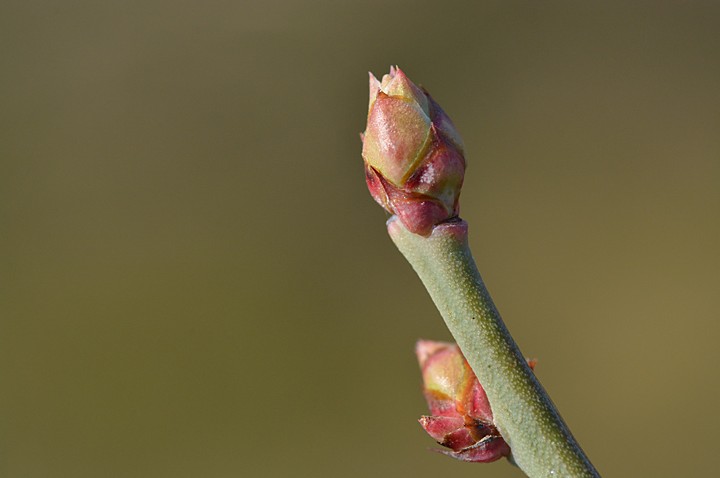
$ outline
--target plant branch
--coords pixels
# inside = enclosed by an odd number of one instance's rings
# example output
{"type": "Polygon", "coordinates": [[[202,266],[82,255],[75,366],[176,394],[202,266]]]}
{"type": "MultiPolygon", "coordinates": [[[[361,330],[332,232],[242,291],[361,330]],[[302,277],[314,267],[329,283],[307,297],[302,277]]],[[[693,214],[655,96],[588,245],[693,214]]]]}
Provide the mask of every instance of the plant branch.
{"type": "Polygon", "coordinates": [[[415,270],[426,287],[460,348],[488,396],[496,426],[512,450],[512,459],[530,478],[559,477],[600,477],[572,435],[545,391],[530,369],[502,320],[478,271],[467,242],[467,223],[460,220],[446,222],[436,226],[428,238],[411,232],[394,215],[388,222],[388,231],[393,241],[415,270]]]}

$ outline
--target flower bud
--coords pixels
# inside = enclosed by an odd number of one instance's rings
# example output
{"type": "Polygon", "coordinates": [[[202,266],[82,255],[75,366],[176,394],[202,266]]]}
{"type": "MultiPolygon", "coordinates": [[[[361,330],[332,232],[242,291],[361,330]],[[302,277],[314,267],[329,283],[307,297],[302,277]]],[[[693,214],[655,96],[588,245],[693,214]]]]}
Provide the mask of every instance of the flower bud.
{"type": "MultiPolygon", "coordinates": [[[[491,462],[510,454],[510,448],[500,434],[494,424],[492,411],[484,390],[456,344],[443,342],[420,340],[416,346],[416,354],[421,368],[424,385],[424,394],[432,416],[423,416],[419,421],[428,434],[440,444],[451,450],[441,452],[463,461],[476,462],[491,462]]],[[[527,361],[533,369],[535,360],[527,361]]]]}
{"type": "Polygon", "coordinates": [[[397,67],[391,67],[390,72],[379,81],[370,73],[370,99],[366,131],[361,136],[363,140],[362,154],[365,165],[367,185],[373,198],[389,212],[397,215],[407,229],[416,234],[429,235],[434,226],[457,216],[459,211],[458,200],[464,176],[465,166],[462,141],[450,119],[425,90],[418,87],[397,67]]]}
{"type": "Polygon", "coordinates": [[[427,433],[440,444],[450,449],[444,453],[460,460],[474,462],[491,462],[510,454],[510,449],[494,425],[492,412],[485,392],[456,344],[430,341],[419,341],[415,349],[422,372],[424,387],[424,394],[430,409],[431,416],[422,416],[420,423],[427,433]]]}

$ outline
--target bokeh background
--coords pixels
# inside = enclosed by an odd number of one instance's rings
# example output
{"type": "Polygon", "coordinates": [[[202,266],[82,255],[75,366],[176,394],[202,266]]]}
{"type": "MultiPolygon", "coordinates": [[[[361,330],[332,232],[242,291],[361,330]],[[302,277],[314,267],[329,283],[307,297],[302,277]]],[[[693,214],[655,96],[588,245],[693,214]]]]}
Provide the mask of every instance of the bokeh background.
{"type": "Polygon", "coordinates": [[[434,445],[415,421],[425,410],[412,346],[417,338],[450,339],[422,285],[384,233],[385,213],[371,201],[364,184],[358,133],[365,127],[368,69],[382,75],[395,62],[433,93],[464,134],[469,161],[461,214],[471,225],[471,247],[498,306],[525,354],[540,359],[536,372],[603,476],[709,476],[717,469],[720,309],[720,2],[428,1],[23,1],[5,0],[0,13],[0,475],[11,478],[312,476],[521,477],[506,461],[484,466],[460,463],[426,450],[434,445]]]}

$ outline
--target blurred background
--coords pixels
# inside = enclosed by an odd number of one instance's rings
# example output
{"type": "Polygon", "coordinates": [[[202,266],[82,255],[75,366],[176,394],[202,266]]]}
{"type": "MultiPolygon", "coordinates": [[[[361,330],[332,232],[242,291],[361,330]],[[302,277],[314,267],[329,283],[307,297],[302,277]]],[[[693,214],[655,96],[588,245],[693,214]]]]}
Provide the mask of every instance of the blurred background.
{"type": "Polygon", "coordinates": [[[720,257],[720,2],[424,1],[24,1],[5,0],[0,13],[0,475],[13,478],[314,476],[523,477],[505,461],[487,465],[464,464],[427,451],[435,445],[415,421],[426,411],[412,347],[418,338],[450,339],[427,293],[383,230],[387,215],[369,197],[364,182],[358,133],[365,128],[368,69],[381,76],[396,62],[441,103],[465,138],[468,164],[461,214],[470,224],[471,246],[496,303],[526,356],[539,358],[537,373],[587,453],[604,476],[706,476],[712,473],[718,448],[720,257]]]}

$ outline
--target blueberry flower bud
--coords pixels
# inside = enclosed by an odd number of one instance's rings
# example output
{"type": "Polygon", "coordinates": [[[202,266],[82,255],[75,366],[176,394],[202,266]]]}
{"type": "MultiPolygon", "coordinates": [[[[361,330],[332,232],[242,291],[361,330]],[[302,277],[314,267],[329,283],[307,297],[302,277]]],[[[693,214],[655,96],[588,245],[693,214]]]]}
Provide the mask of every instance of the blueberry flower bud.
{"type": "MultiPolygon", "coordinates": [[[[432,415],[421,417],[419,421],[426,432],[440,444],[450,449],[441,452],[460,460],[471,462],[491,462],[510,455],[510,448],[500,434],[494,424],[492,411],[485,392],[457,345],[453,343],[420,340],[416,346],[416,353],[422,373],[425,397],[432,415]]],[[[532,370],[535,366],[536,360],[527,360],[532,370]]]]}
{"type": "Polygon", "coordinates": [[[464,176],[465,166],[462,141],[450,119],[425,90],[417,86],[397,67],[391,67],[390,72],[379,81],[370,73],[370,98],[366,131],[361,136],[363,140],[362,154],[365,165],[367,185],[373,198],[389,212],[398,216],[406,228],[416,234],[429,235],[434,226],[457,216],[459,211],[458,200],[464,176]]]}
{"type": "Polygon", "coordinates": [[[416,353],[422,372],[425,396],[432,415],[420,417],[420,424],[438,443],[450,449],[442,452],[457,459],[472,462],[491,462],[510,454],[510,449],[494,425],[492,412],[485,392],[456,344],[422,340],[416,344],[416,353]]]}

